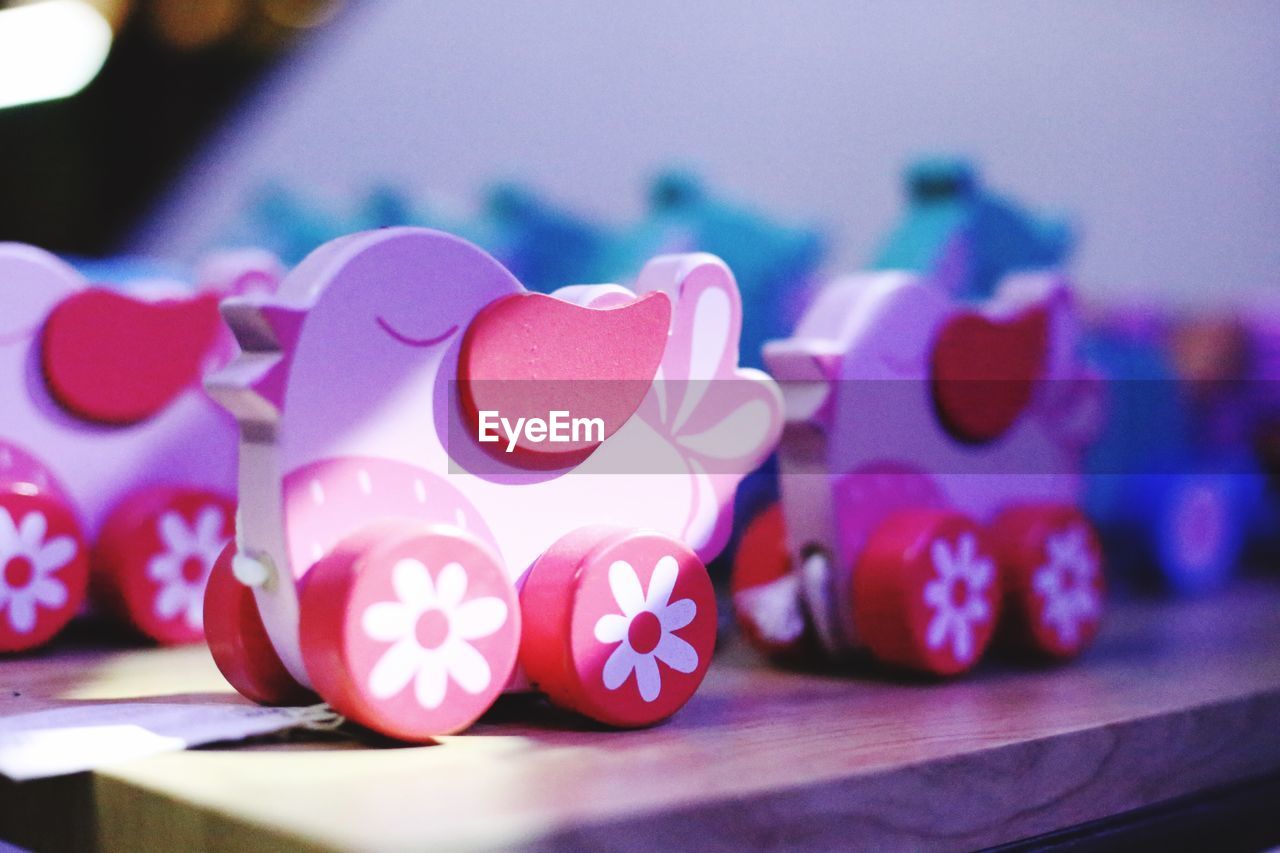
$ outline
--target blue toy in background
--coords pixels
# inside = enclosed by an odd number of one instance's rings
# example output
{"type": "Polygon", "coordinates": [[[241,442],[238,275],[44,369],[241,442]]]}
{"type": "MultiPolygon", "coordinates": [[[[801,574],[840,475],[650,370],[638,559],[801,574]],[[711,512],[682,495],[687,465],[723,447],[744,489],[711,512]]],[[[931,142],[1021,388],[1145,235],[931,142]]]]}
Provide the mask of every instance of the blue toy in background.
{"type": "Polygon", "coordinates": [[[658,176],[650,187],[650,217],[636,228],[631,236],[633,264],[656,246],[666,251],[706,251],[721,257],[733,271],[743,297],[744,313],[740,350],[743,366],[762,367],[762,351],[765,341],[788,336],[810,300],[826,250],[826,241],[820,229],[810,226],[785,225],[754,209],[721,198],[709,192],[690,171],[672,170],[658,176]]]}
{"type": "Polygon", "coordinates": [[[1076,241],[1071,227],[1065,218],[1034,215],[1014,202],[984,189],[976,169],[962,158],[938,157],[917,160],[905,171],[907,213],[882,244],[870,268],[881,270],[908,270],[928,275],[962,298],[981,300],[989,298],[1002,278],[1011,273],[1059,268],[1067,261],[1076,241]]]}
{"type": "Polygon", "coordinates": [[[1088,453],[1086,507],[1100,528],[1118,568],[1154,569],[1158,579],[1178,594],[1200,594],[1222,587],[1236,574],[1253,529],[1254,510],[1264,501],[1265,487],[1256,459],[1245,442],[1229,438],[1215,441],[1205,434],[1205,401],[1194,401],[1195,387],[1179,374],[1163,323],[1153,316],[1127,318],[1115,316],[1089,330],[1084,347],[1086,356],[1106,379],[1107,414],[1101,434],[1088,453]]]}
{"type": "MultiPolygon", "coordinates": [[[[272,184],[263,187],[257,191],[246,206],[242,221],[236,224],[221,244],[237,244],[249,239],[277,254],[286,265],[293,267],[316,247],[344,233],[351,220],[328,211],[316,204],[280,186],[272,184]]],[[[358,215],[351,219],[363,219],[358,215]]]]}
{"type": "Polygon", "coordinates": [[[246,245],[260,246],[274,253],[288,266],[293,267],[316,247],[346,234],[392,226],[420,226],[444,230],[486,247],[499,243],[489,223],[449,216],[435,209],[421,207],[396,188],[386,185],[374,185],[347,214],[330,211],[315,201],[274,183],[261,188],[250,200],[240,221],[218,243],[223,246],[246,245]]]}
{"type": "Polygon", "coordinates": [[[635,276],[640,266],[615,263],[611,255],[613,245],[621,239],[609,228],[556,206],[521,185],[507,182],[494,185],[485,199],[483,217],[488,223],[488,243],[481,239],[480,244],[501,260],[510,271],[530,289],[546,293],[570,284],[623,281],[635,276]]]}

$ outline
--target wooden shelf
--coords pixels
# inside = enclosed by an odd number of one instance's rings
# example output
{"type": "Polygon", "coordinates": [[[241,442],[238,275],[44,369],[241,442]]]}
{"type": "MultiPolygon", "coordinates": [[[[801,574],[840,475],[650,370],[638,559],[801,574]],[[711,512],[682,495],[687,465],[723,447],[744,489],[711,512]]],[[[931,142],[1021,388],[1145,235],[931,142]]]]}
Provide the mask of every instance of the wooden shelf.
{"type": "MultiPolygon", "coordinates": [[[[337,739],[206,749],[142,760],[94,773],[0,788],[0,837],[41,849],[98,845],[108,849],[467,848],[584,844],[652,850],[683,843],[712,848],[746,843],[970,847],[1017,840],[1236,781],[1280,771],[1280,580],[1242,582],[1226,594],[1194,602],[1137,601],[1116,607],[1096,648],[1076,665],[1047,669],[988,663],[968,679],[947,683],[906,683],[868,674],[798,673],[768,668],[730,640],[695,699],[667,725],[638,732],[584,731],[578,723],[530,702],[510,702],[470,733],[431,747],[396,747],[337,739]]],[[[201,648],[142,651],[63,649],[40,657],[1,663],[2,713],[73,702],[165,697],[165,701],[236,701],[201,648]]]]}

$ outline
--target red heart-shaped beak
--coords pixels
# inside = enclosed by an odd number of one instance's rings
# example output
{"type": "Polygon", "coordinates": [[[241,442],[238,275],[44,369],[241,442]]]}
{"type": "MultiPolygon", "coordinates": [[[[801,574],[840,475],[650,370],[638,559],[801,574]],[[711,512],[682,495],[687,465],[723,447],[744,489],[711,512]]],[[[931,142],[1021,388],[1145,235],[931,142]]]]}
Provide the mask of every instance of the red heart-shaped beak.
{"type": "Polygon", "coordinates": [[[132,424],[151,416],[171,402],[180,392],[199,383],[204,359],[216,341],[220,322],[216,295],[206,294],[183,300],[143,302],[110,290],[94,288],[78,292],[59,303],[45,320],[41,344],[42,366],[51,395],[68,410],[86,420],[115,425],[132,424]]]}
{"type": "Polygon", "coordinates": [[[952,317],[940,331],[932,354],[932,383],[933,399],[943,422],[950,432],[962,441],[985,442],[997,438],[1012,426],[1031,401],[1036,381],[1042,376],[1048,347],[1049,318],[1044,308],[1034,308],[999,322],[977,313],[965,312],[952,317]]]}
{"type": "Polygon", "coordinates": [[[672,308],[666,293],[653,292],[623,306],[591,309],[538,293],[517,294],[499,299],[481,311],[467,330],[462,343],[458,369],[460,399],[466,419],[477,438],[484,432],[497,438],[480,444],[496,457],[528,468],[547,469],[572,465],[583,460],[632,416],[648,391],[664,353],[672,308]],[[508,431],[500,425],[499,417],[513,427],[520,418],[549,420],[553,412],[565,412],[564,442],[520,430],[510,453],[508,431]],[[572,420],[599,419],[602,429],[584,423],[575,433],[572,420]]]}

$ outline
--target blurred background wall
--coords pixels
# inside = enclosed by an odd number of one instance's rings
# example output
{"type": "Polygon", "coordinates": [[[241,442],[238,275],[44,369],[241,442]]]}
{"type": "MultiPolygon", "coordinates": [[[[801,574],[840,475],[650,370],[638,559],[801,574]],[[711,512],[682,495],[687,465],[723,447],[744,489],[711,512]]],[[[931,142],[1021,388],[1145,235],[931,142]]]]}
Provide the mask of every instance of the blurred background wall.
{"type": "Polygon", "coordinates": [[[620,220],[639,214],[648,174],[671,162],[695,166],[718,188],[777,213],[830,226],[836,267],[860,265],[901,209],[899,171],[909,155],[940,150],[967,153],[981,164],[988,182],[1033,204],[1075,213],[1084,234],[1075,267],[1088,293],[1108,296],[1159,287],[1177,301],[1216,301],[1277,290],[1280,285],[1280,14],[1275,2],[1023,2],[1016,0],[952,3],[840,1],[649,0],[643,3],[428,3],[415,0],[354,1],[275,69],[213,138],[136,232],[135,249],[188,255],[210,242],[262,180],[281,180],[340,205],[373,180],[390,180],[427,195],[470,202],[494,178],[518,178],[570,206],[620,220]]]}

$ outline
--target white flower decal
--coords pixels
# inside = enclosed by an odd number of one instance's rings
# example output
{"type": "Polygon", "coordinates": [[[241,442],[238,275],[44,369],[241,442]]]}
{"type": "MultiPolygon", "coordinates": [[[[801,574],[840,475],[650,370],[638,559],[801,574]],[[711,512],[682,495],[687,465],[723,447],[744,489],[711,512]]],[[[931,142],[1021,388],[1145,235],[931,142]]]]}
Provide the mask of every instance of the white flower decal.
{"type": "Polygon", "coordinates": [[[203,628],[203,595],[212,567],[229,539],[223,535],[224,517],[222,510],[210,504],[197,513],[195,524],[190,527],[177,511],[165,511],[157,522],[160,538],[167,549],[151,558],[147,566],[147,575],[162,586],[154,602],[157,616],[167,620],[181,614],[193,631],[203,628]]]}
{"type": "Polygon", "coordinates": [[[76,552],[76,543],[70,536],[58,536],[46,541],[47,521],[43,513],[37,511],[27,512],[19,527],[5,508],[0,507],[0,611],[7,609],[9,623],[18,633],[30,633],[36,626],[37,605],[55,609],[66,603],[68,595],[66,585],[50,575],[70,561],[76,552]]]}
{"type": "Polygon", "coordinates": [[[433,711],[443,704],[450,677],[465,691],[475,696],[488,688],[493,678],[487,659],[468,641],[484,638],[498,631],[508,619],[508,604],[498,597],[480,597],[464,601],[468,582],[466,570],[457,562],[446,563],[434,581],[425,564],[415,559],[402,559],[392,568],[392,582],[398,601],[373,603],[362,614],[362,629],[373,640],[393,643],[380,657],[370,673],[368,687],[375,699],[390,699],[413,682],[417,701],[422,707],[433,711]]]}
{"type": "Polygon", "coordinates": [[[940,649],[949,639],[952,653],[957,661],[967,664],[974,656],[973,627],[991,617],[991,611],[982,593],[994,580],[994,568],[990,559],[979,554],[974,536],[965,533],[956,543],[954,549],[941,539],[934,541],[931,551],[932,561],[937,577],[926,585],[923,592],[925,603],[933,608],[934,614],[927,629],[926,642],[931,649],[940,649]]]}
{"type": "Polygon", "coordinates": [[[1046,542],[1048,561],[1034,572],[1032,586],[1044,601],[1042,616],[1044,622],[1054,628],[1061,644],[1073,647],[1079,642],[1081,625],[1098,617],[1101,607],[1096,585],[1099,566],[1089,547],[1087,534],[1083,526],[1077,525],[1056,536],[1050,536],[1046,542]]]}
{"type": "Polygon", "coordinates": [[[604,665],[602,676],[605,689],[617,690],[634,671],[641,697],[646,702],[657,700],[661,690],[661,678],[657,662],[661,661],[677,672],[690,674],[698,667],[698,656],[692,645],[672,633],[690,624],[697,615],[697,606],[691,598],[669,601],[678,576],[678,564],[673,556],[667,555],[657,561],[646,596],[634,568],[624,560],[615,561],[610,567],[609,580],[614,599],[622,612],[606,614],[597,621],[594,632],[597,641],[606,644],[619,643],[604,665]]]}

